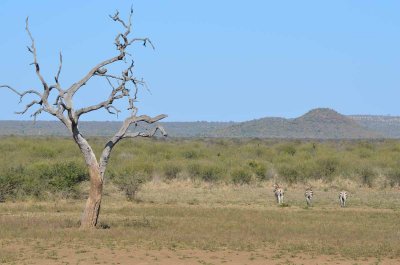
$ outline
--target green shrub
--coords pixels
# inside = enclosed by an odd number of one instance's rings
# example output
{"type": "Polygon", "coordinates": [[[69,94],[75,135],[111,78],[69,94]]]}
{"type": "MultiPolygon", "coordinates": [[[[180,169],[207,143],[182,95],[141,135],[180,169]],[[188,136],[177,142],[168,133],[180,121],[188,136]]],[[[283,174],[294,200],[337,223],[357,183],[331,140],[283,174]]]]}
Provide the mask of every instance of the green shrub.
{"type": "Polygon", "coordinates": [[[288,144],[284,144],[278,147],[278,151],[281,153],[287,154],[291,156],[294,156],[296,153],[296,148],[293,144],[289,143],[288,144]]]}
{"type": "Polygon", "coordinates": [[[1,173],[0,174],[0,202],[4,202],[9,198],[15,198],[16,195],[18,191],[18,187],[22,186],[21,185],[21,176],[23,173],[23,169],[22,167],[18,167],[16,168],[12,168],[7,170],[7,172],[1,173]]]}
{"type": "Polygon", "coordinates": [[[47,193],[62,194],[63,197],[76,197],[78,194],[78,184],[88,179],[88,175],[85,168],[82,164],[72,161],[69,162],[57,162],[53,164],[36,163],[26,167],[19,166],[19,167],[9,169],[4,172],[0,173],[0,200],[4,200],[7,198],[14,198],[17,196],[31,196],[39,198],[45,197],[47,193]]]}
{"type": "Polygon", "coordinates": [[[257,177],[260,181],[268,179],[267,178],[267,169],[265,165],[260,163],[256,161],[252,161],[248,162],[248,165],[252,171],[257,177]]]}
{"type": "Polygon", "coordinates": [[[66,191],[74,187],[81,182],[89,180],[89,175],[88,177],[87,171],[85,167],[75,162],[67,162],[65,163],[57,163],[50,167],[48,172],[43,172],[43,175],[47,176],[49,180],[49,184],[57,191],[66,191]]]}
{"type": "Polygon", "coordinates": [[[287,182],[287,183],[292,184],[296,183],[302,179],[299,170],[293,165],[281,165],[278,169],[278,173],[281,178],[287,182]]]}
{"type": "Polygon", "coordinates": [[[155,169],[154,166],[154,164],[147,161],[134,161],[130,163],[129,167],[132,173],[133,172],[141,172],[148,176],[152,176],[153,173],[155,169]]]}
{"type": "Polygon", "coordinates": [[[214,165],[210,164],[204,164],[194,163],[189,165],[188,166],[188,172],[190,177],[194,179],[199,179],[208,182],[216,182],[222,179],[222,174],[223,170],[220,168],[214,165]]]}
{"type": "Polygon", "coordinates": [[[197,151],[193,150],[186,150],[188,151],[184,151],[182,154],[182,156],[186,159],[196,159],[200,157],[200,155],[197,151]]]}
{"type": "Polygon", "coordinates": [[[314,174],[317,174],[313,177],[317,178],[321,178],[327,180],[332,180],[333,176],[337,173],[339,167],[339,163],[336,158],[329,157],[327,158],[321,158],[316,161],[316,166],[314,174]]]}
{"type": "Polygon", "coordinates": [[[376,174],[373,169],[369,166],[365,166],[359,169],[359,173],[361,180],[361,181],[363,185],[367,185],[370,188],[374,187],[373,186],[373,182],[376,176],[376,174]]]}
{"type": "Polygon", "coordinates": [[[215,166],[207,166],[203,168],[202,169],[200,175],[201,179],[208,182],[215,182],[219,181],[222,177],[221,178],[222,171],[221,169],[215,166]]]}
{"type": "Polygon", "coordinates": [[[113,180],[112,180],[115,185],[119,188],[119,190],[123,191],[125,195],[128,200],[132,200],[136,199],[137,192],[140,190],[141,186],[149,180],[149,177],[142,172],[139,171],[132,174],[130,174],[114,176],[113,180]]]}
{"type": "Polygon", "coordinates": [[[23,178],[22,189],[25,194],[39,197],[47,192],[60,193],[67,197],[77,195],[77,185],[80,183],[89,179],[86,169],[83,165],[74,161],[68,162],[58,162],[54,164],[46,164],[40,163],[34,164],[27,168],[23,178]]]}
{"type": "Polygon", "coordinates": [[[53,148],[49,146],[41,145],[43,146],[33,146],[33,152],[35,156],[43,158],[54,158],[57,154],[56,150],[53,148]]]}
{"type": "Polygon", "coordinates": [[[169,164],[165,164],[163,168],[163,173],[166,178],[167,179],[169,180],[176,179],[178,175],[182,170],[181,166],[171,163],[167,163],[169,164]]]}
{"type": "Polygon", "coordinates": [[[111,179],[115,177],[122,176],[131,176],[139,172],[149,177],[149,178],[152,176],[155,169],[153,163],[149,162],[145,162],[140,160],[141,161],[131,161],[123,163],[122,163],[118,166],[111,164],[107,171],[111,179]]]}
{"type": "Polygon", "coordinates": [[[360,158],[367,159],[371,157],[372,157],[373,153],[373,151],[369,149],[363,148],[362,148],[358,150],[359,156],[360,158]]]}
{"type": "Polygon", "coordinates": [[[231,174],[232,180],[234,184],[239,184],[243,185],[244,184],[248,184],[251,182],[252,176],[251,172],[248,171],[248,170],[241,168],[243,169],[237,169],[232,171],[231,174]]]}
{"type": "Polygon", "coordinates": [[[187,171],[190,177],[193,178],[198,178],[200,176],[201,172],[201,167],[199,163],[190,163],[192,164],[188,164],[187,169],[187,171]]]}
{"type": "Polygon", "coordinates": [[[254,149],[254,153],[257,158],[263,158],[261,157],[265,156],[265,150],[261,148],[257,147],[259,148],[256,148],[254,149]]]}
{"type": "Polygon", "coordinates": [[[394,167],[396,168],[392,168],[388,173],[388,177],[389,181],[391,187],[398,186],[400,185],[400,167],[394,167]]]}

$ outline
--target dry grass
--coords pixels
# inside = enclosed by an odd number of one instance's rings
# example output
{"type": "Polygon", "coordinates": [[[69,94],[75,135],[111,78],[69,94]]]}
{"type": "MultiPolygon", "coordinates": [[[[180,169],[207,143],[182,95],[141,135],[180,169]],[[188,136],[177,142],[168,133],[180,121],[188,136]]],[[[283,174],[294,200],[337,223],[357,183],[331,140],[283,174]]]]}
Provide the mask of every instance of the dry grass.
{"type": "Polygon", "coordinates": [[[0,263],[22,264],[33,257],[47,261],[51,264],[68,258],[62,249],[74,250],[79,256],[97,250],[118,251],[128,251],[133,248],[158,251],[165,249],[172,251],[198,250],[203,251],[240,251],[259,253],[266,250],[277,259],[299,255],[341,257],[348,259],[374,259],[400,258],[400,229],[398,229],[400,191],[392,189],[383,190],[355,189],[350,191],[349,207],[345,209],[339,208],[336,196],[337,190],[328,186],[316,191],[314,208],[305,208],[302,187],[292,187],[287,190],[285,199],[289,207],[282,208],[275,205],[269,184],[251,186],[211,185],[180,181],[167,184],[163,182],[150,182],[144,186],[138,197],[138,202],[128,202],[109,185],[103,204],[100,223],[105,229],[84,232],[78,229],[78,222],[84,201],[34,202],[32,201],[0,204],[0,263]]]}

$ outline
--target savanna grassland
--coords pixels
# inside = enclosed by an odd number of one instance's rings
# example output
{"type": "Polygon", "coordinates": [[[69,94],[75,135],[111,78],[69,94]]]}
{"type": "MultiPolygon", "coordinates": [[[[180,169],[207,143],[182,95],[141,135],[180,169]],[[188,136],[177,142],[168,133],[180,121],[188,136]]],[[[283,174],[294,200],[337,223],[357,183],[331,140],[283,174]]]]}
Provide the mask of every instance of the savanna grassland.
{"type": "MultiPolygon", "coordinates": [[[[391,140],[379,141],[299,141],[265,140],[196,139],[142,140],[126,141],[117,146],[110,162],[106,182],[106,188],[98,228],[87,232],[79,229],[79,220],[87,190],[87,174],[79,152],[72,140],[61,138],[32,138],[6,137],[0,139],[0,151],[3,155],[0,161],[0,225],[0,263],[9,264],[400,264],[400,230],[398,226],[400,218],[400,192],[398,188],[400,179],[400,142],[391,140]],[[285,187],[285,207],[277,207],[271,187],[276,181],[285,187]],[[314,207],[306,207],[303,194],[306,184],[312,184],[315,194],[314,207]],[[350,195],[347,208],[339,208],[337,196],[340,189],[346,189],[350,195]]],[[[90,139],[96,150],[100,150],[105,139],[90,139]]]]}

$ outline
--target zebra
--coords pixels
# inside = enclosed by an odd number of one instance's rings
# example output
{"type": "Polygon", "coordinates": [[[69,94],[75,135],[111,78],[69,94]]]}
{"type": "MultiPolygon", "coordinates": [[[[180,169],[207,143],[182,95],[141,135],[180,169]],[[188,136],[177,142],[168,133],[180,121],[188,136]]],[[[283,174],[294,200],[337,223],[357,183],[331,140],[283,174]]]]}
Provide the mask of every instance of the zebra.
{"type": "Polygon", "coordinates": [[[273,191],[276,198],[278,204],[281,205],[283,202],[284,192],[283,188],[282,188],[277,184],[275,184],[273,185],[274,189],[273,191]]]}
{"type": "Polygon", "coordinates": [[[345,207],[346,206],[346,202],[348,194],[346,191],[341,191],[339,194],[339,199],[340,205],[341,207],[345,207]]]}
{"type": "Polygon", "coordinates": [[[312,206],[313,191],[311,185],[309,185],[306,189],[304,195],[306,200],[307,206],[312,206]]]}

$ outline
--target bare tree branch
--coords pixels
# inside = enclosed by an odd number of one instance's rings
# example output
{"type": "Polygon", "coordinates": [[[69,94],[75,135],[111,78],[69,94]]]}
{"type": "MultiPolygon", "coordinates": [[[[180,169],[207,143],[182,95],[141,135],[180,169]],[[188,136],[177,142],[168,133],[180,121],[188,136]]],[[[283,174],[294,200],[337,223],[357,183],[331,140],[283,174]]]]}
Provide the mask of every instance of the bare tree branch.
{"type": "Polygon", "coordinates": [[[98,71],[94,74],[97,76],[104,77],[108,79],[111,79],[109,78],[122,81],[125,79],[119,76],[109,74],[105,74],[105,73],[103,74],[98,72],[98,71]]]}
{"type": "MultiPolygon", "coordinates": [[[[124,21],[119,18],[119,12],[117,9],[115,13],[113,16],[109,15],[109,17],[115,21],[116,21],[122,24],[126,29],[130,29],[130,25],[127,25],[124,21]]],[[[132,12],[131,13],[132,15],[132,12]]]]}
{"type": "Polygon", "coordinates": [[[162,135],[163,136],[167,136],[167,134],[165,130],[162,126],[158,125],[150,131],[139,132],[131,133],[126,133],[123,137],[123,139],[127,138],[144,137],[153,137],[156,133],[159,130],[162,135]]]}
{"type": "Polygon", "coordinates": [[[31,40],[31,46],[27,49],[33,54],[34,60],[35,61],[31,64],[35,65],[35,69],[36,73],[42,84],[45,90],[48,90],[49,88],[43,77],[40,72],[40,68],[39,64],[37,60],[37,53],[35,43],[35,41],[29,29],[29,17],[27,17],[26,20],[26,28],[25,28],[31,40]]]}
{"type": "Polygon", "coordinates": [[[68,89],[67,90],[68,97],[71,99],[77,91],[89,81],[96,73],[99,69],[107,65],[111,64],[124,58],[124,55],[119,55],[104,61],[98,64],[94,67],[80,80],[76,83],[75,83],[68,89]]]}
{"type": "Polygon", "coordinates": [[[167,136],[166,132],[162,126],[157,126],[154,131],[148,132],[140,132],[133,134],[127,134],[127,130],[129,129],[130,125],[141,121],[150,124],[155,123],[167,117],[167,115],[162,114],[152,118],[152,117],[145,115],[138,116],[138,117],[134,116],[128,117],[123,123],[121,127],[117,133],[108,141],[104,148],[101,156],[99,165],[101,174],[104,175],[105,170],[107,166],[109,158],[110,158],[111,152],[114,147],[121,139],[141,136],[142,137],[150,137],[154,135],[159,129],[163,136],[167,136]],[[129,135],[126,138],[125,135],[129,135]]]}
{"type": "Polygon", "coordinates": [[[60,61],[58,71],[55,77],[55,81],[58,85],[59,83],[59,77],[62,69],[62,65],[63,61],[62,53],[60,51],[59,56],[59,63],[60,61]]]}
{"type": "Polygon", "coordinates": [[[10,86],[6,85],[0,85],[0,88],[7,88],[11,90],[11,91],[15,93],[21,97],[21,93],[20,93],[15,89],[10,86]]]}
{"type": "Polygon", "coordinates": [[[129,41],[129,45],[135,42],[143,42],[143,46],[147,46],[147,43],[150,44],[150,45],[154,51],[155,49],[155,47],[149,38],[135,38],[129,41]]]}
{"type": "Polygon", "coordinates": [[[112,83],[110,79],[111,78],[106,77],[106,79],[109,84],[112,88],[114,91],[116,89],[114,85],[112,83]]]}
{"type": "Polygon", "coordinates": [[[40,97],[41,98],[42,96],[43,95],[38,92],[34,90],[27,90],[21,93],[19,92],[15,89],[8,85],[0,85],[0,88],[7,88],[14,92],[15,93],[20,96],[20,102],[22,102],[23,97],[28,94],[34,94],[40,97]]]}
{"type": "Polygon", "coordinates": [[[31,117],[35,118],[34,119],[34,123],[36,123],[37,117],[37,116],[41,114],[43,110],[43,107],[40,108],[32,114],[31,113],[31,117]]]}
{"type": "Polygon", "coordinates": [[[35,104],[41,105],[41,101],[33,100],[31,103],[27,104],[24,110],[19,112],[15,112],[15,114],[21,114],[21,115],[26,113],[32,106],[37,105],[35,104]]]}
{"type": "Polygon", "coordinates": [[[112,105],[110,105],[106,107],[106,109],[108,112],[108,113],[116,115],[118,118],[118,113],[122,112],[114,106],[112,105]]]}

